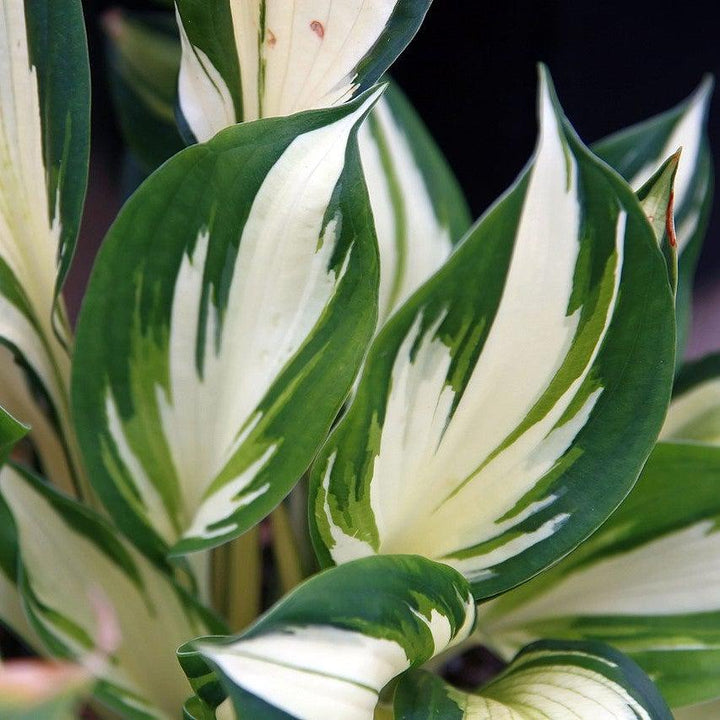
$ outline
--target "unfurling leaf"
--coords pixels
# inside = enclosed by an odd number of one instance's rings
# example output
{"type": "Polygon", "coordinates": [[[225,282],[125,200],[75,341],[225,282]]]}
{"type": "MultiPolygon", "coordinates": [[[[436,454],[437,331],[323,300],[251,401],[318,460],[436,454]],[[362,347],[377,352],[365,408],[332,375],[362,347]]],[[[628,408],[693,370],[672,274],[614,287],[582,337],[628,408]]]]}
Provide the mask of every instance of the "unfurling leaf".
{"type": "Polygon", "coordinates": [[[417,114],[397,86],[391,84],[360,129],[359,136],[360,153],[374,218],[380,255],[379,315],[382,322],[446,261],[454,247],[470,226],[470,214],[461,190],[447,163],[417,114]]]}

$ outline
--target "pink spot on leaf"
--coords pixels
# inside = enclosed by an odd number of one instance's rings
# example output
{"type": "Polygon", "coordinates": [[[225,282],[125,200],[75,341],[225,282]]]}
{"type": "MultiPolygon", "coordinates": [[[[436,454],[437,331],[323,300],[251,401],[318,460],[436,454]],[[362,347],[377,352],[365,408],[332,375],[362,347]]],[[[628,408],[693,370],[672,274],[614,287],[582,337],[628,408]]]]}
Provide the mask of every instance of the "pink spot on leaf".
{"type": "Polygon", "coordinates": [[[320,39],[324,39],[325,29],[323,25],[320,21],[314,20],[310,24],[310,28],[320,39]]]}

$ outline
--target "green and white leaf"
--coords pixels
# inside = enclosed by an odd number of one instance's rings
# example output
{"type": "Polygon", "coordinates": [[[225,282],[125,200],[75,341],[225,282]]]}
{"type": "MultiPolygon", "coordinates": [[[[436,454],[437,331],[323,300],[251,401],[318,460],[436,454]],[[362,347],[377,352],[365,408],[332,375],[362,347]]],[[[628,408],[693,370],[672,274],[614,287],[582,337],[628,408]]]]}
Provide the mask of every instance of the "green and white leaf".
{"type": "MultiPolygon", "coordinates": [[[[89,77],[82,9],[78,0],[61,4],[41,0],[26,11],[25,2],[3,2],[0,8],[0,208],[0,343],[11,349],[29,369],[33,383],[39,383],[63,432],[70,434],[69,398],[70,362],[65,348],[71,341],[62,303],[55,300],[71,259],[81,215],[87,172],[89,121],[89,77]]],[[[2,397],[6,409],[25,424],[40,412],[37,400],[21,392],[22,398],[12,397],[14,390],[3,388],[2,397]]],[[[2,385],[15,379],[2,376],[2,385]]]]}
{"type": "Polygon", "coordinates": [[[673,390],[673,398],[661,434],[663,440],[682,440],[720,445],[720,354],[713,354],[683,366],[676,380],[673,390]]]}
{"type": "Polygon", "coordinates": [[[129,720],[173,719],[178,717],[188,688],[173,656],[176,648],[188,638],[211,629],[210,622],[185,594],[98,515],[25,472],[7,465],[0,474],[0,491],[11,512],[18,532],[21,574],[19,580],[25,606],[34,627],[49,652],[57,657],[81,660],[91,653],[106,650],[104,628],[94,613],[93,597],[99,593],[115,614],[121,633],[120,643],[104,664],[99,664],[94,670],[98,679],[96,697],[129,720]]]}
{"type": "Polygon", "coordinates": [[[323,563],[340,563],[373,553],[414,553],[451,564],[470,580],[477,598],[490,597],[524,581],[568,552],[606,519],[632,486],[657,436],[667,405],[673,369],[673,304],[666,269],[652,230],[632,190],[583,147],[564,118],[544,72],[540,89],[541,138],[534,160],[507,194],[481,219],[444,266],[392,318],[373,343],[355,399],[313,466],[311,512],[316,550],[323,563]]]}
{"type": "Polygon", "coordinates": [[[114,102],[124,139],[145,173],[149,173],[186,146],[176,126],[175,111],[177,100],[177,83],[180,65],[180,44],[174,16],[170,13],[138,13],[117,9],[105,13],[103,23],[110,46],[109,59],[111,86],[114,102]]]}
{"type": "MultiPolygon", "coordinates": [[[[443,264],[458,241],[470,226],[471,218],[461,190],[447,163],[419,117],[397,86],[391,84],[360,130],[359,141],[362,162],[373,210],[380,253],[380,317],[381,321],[443,264]]],[[[199,20],[209,25],[211,16],[225,4],[192,1],[179,3],[180,12],[192,10],[195,26],[199,20]]],[[[257,115],[243,116],[223,111],[218,114],[218,120],[203,132],[198,129],[195,135],[202,140],[211,137],[216,131],[241,119],[254,119],[257,115]]],[[[295,5],[297,16],[307,19],[314,12],[321,19],[327,2],[306,2],[295,5]]],[[[225,63],[229,62],[228,47],[216,39],[218,30],[212,25],[212,35],[202,32],[225,63]]],[[[186,41],[184,47],[184,78],[193,77],[188,68],[189,62],[201,61],[202,53],[192,53],[186,41]]],[[[332,18],[336,22],[335,13],[350,10],[359,3],[346,1],[333,3],[332,18]]],[[[365,9],[365,13],[377,12],[382,5],[388,13],[390,7],[414,4],[391,2],[377,3],[373,11],[365,9]]],[[[288,114],[291,110],[275,106],[265,109],[263,116],[288,114]]],[[[269,3],[265,13],[281,13],[280,3],[269,3]]],[[[261,54],[266,51],[274,58],[277,45],[271,47],[261,46],[256,49],[261,54]]],[[[211,73],[214,79],[208,88],[214,98],[217,92],[217,78],[211,73]]],[[[306,50],[302,44],[293,45],[292,57],[306,50]]],[[[247,53],[255,49],[256,32],[252,33],[247,53]]],[[[207,101],[200,106],[204,112],[213,105],[207,101]]],[[[234,12],[240,15],[239,4],[231,4],[234,12]]],[[[274,24],[267,18],[266,34],[274,24]]],[[[312,45],[318,39],[308,32],[312,45]]],[[[294,109],[305,109],[301,101],[294,109]]],[[[290,68],[300,71],[299,67],[291,63],[290,68]]],[[[413,3],[419,8],[429,3],[413,3]]],[[[225,73],[235,77],[229,69],[225,73]]],[[[285,82],[292,82],[289,74],[285,82]]]]}
{"type": "Polygon", "coordinates": [[[377,89],[342,107],[234,126],[206,144],[187,148],[152,175],[127,203],[107,237],[95,266],[78,326],[73,396],[79,437],[98,492],[117,524],[157,557],[199,550],[223,543],[253,526],[278,504],[308,467],[350,388],[376,325],[378,269],[376,241],[355,138],[357,127],[382,91],[377,89]]]}
{"type": "Polygon", "coordinates": [[[395,693],[395,717],[399,720],[561,720],[672,720],[672,715],[659,693],[637,665],[610,647],[600,644],[544,641],[525,648],[504,672],[476,693],[467,693],[451,687],[440,678],[424,671],[408,674],[401,681],[395,693]]]}
{"type": "Polygon", "coordinates": [[[690,318],[692,285],[697,261],[709,218],[713,194],[713,169],[707,133],[707,117],[713,81],[708,77],[689,98],[671,110],[613,135],[593,145],[593,151],[619,172],[638,191],[667,158],[681,148],[682,153],[675,183],[674,209],[679,261],[677,304],[678,332],[678,363],[682,358],[690,318]]]}
{"type": "Polygon", "coordinates": [[[468,585],[458,573],[448,567],[419,557],[406,556],[365,558],[316,575],[295,590],[240,636],[221,638],[200,638],[179,649],[178,657],[198,697],[188,708],[199,718],[198,707],[216,708],[227,694],[231,700],[238,717],[259,720],[326,720],[332,716],[346,720],[372,720],[380,692],[392,679],[466,638],[474,626],[475,606],[468,585]]]}
{"type": "Polygon", "coordinates": [[[382,321],[441,266],[449,256],[454,246],[470,226],[470,214],[462,192],[447,163],[416,112],[396,85],[392,83],[359,131],[360,153],[373,212],[380,254],[380,317],[382,321]]]}
{"type": "Polygon", "coordinates": [[[291,3],[261,0],[179,0],[176,4],[182,43],[182,60],[179,82],[179,107],[190,135],[199,141],[205,141],[224,128],[238,122],[285,115],[340,104],[368,89],[379,79],[411,40],[421,24],[431,0],[381,0],[369,3],[364,0],[301,0],[291,3]]]}
{"type": "Polygon", "coordinates": [[[479,608],[479,639],[508,659],[520,647],[537,638],[590,639],[609,643],[631,656],[649,674],[673,708],[720,697],[720,477],[720,447],[658,443],[634,489],[620,507],[594,535],[560,563],[523,586],[479,608]]]}
{"type": "Polygon", "coordinates": [[[46,403],[37,394],[25,370],[17,364],[11,351],[0,344],[0,406],[15,409],[17,413],[23,417],[23,432],[13,418],[14,431],[8,427],[12,444],[18,440],[20,432],[24,436],[32,428],[31,439],[39,461],[46,476],[58,487],[69,494],[75,493],[75,485],[66,447],[56,425],[48,415],[46,403]]]}

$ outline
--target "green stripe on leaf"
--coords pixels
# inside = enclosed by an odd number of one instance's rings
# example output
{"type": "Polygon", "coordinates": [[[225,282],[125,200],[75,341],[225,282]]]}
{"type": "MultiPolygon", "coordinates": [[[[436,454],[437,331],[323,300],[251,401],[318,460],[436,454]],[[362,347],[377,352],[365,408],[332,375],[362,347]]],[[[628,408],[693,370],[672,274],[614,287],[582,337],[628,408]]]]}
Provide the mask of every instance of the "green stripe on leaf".
{"type": "Polygon", "coordinates": [[[267,3],[263,0],[180,0],[177,4],[183,47],[180,81],[179,106],[190,134],[198,141],[207,140],[224,127],[237,122],[284,115],[345,102],[370,88],[384,73],[416,33],[430,5],[430,0],[385,0],[373,4],[358,0],[304,3],[302,7],[284,3],[267,3]]]}
{"type": "Polygon", "coordinates": [[[479,608],[479,639],[507,658],[526,642],[542,637],[597,640],[609,643],[631,656],[651,676],[672,706],[681,706],[720,697],[717,679],[720,674],[720,457],[720,448],[705,445],[658,443],[630,496],[598,531],[560,563],[523,586],[479,608]]]}
{"type": "Polygon", "coordinates": [[[474,604],[466,582],[454,570],[419,557],[369,557],[324,572],[306,581],[241,635],[225,638],[200,638],[179,649],[179,659],[199,699],[193,705],[197,711],[204,706],[214,708],[229,695],[239,718],[249,716],[256,720],[341,717],[345,720],[372,720],[380,689],[410,667],[415,667],[467,637],[474,624],[474,604]]]}
{"type": "Polygon", "coordinates": [[[109,653],[108,660],[95,662],[92,670],[99,682],[96,689],[97,698],[129,719],[170,720],[178,716],[187,689],[173,657],[174,649],[189,637],[218,627],[190,597],[127,542],[103,518],[24,471],[6,465],[0,473],[0,491],[16,526],[20,567],[19,584],[26,612],[45,647],[54,656],[82,661],[91,653],[109,653]],[[118,646],[108,650],[103,625],[95,618],[97,596],[117,619],[120,635],[118,646]]]}
{"type": "Polygon", "coordinates": [[[354,401],[316,460],[312,476],[311,514],[316,549],[323,563],[338,563],[374,553],[416,553],[453,565],[470,580],[477,598],[490,597],[524,581],[568,552],[606,519],[632,486],[654,442],[667,406],[673,365],[673,304],[666,268],[651,226],[633,191],[583,147],[567,122],[543,72],[540,97],[541,136],[535,158],[516,183],[476,225],[440,271],[424,284],[390,320],[372,345],[354,401]],[[639,418],[635,408],[641,404],[646,411],[639,418]]]}
{"type": "Polygon", "coordinates": [[[355,130],[380,95],[379,88],[342,107],[235,126],[205,144],[185,149],[146,181],[121,212],[98,257],[78,326],[74,395],[78,432],[98,492],[118,524],[159,560],[168,552],[183,554],[223,543],[253,526],[282,500],[309,465],[350,388],[376,323],[377,252],[370,208],[355,140],[355,130]]]}
{"type": "Polygon", "coordinates": [[[440,678],[425,672],[410,673],[402,679],[395,693],[395,717],[399,720],[429,720],[437,718],[444,720],[534,720],[566,717],[581,720],[672,720],[672,715],[661,696],[635,663],[609,647],[596,643],[583,643],[543,641],[525,648],[502,674],[478,691],[470,694],[450,687],[440,678]]]}

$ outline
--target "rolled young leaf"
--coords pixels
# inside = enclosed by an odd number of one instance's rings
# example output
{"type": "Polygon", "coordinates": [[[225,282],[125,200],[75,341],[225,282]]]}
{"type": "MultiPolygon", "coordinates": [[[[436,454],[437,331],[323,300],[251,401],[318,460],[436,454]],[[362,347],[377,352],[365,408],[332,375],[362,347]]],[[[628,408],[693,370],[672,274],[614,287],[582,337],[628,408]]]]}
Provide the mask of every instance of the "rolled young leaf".
{"type": "Polygon", "coordinates": [[[201,638],[183,646],[177,655],[198,697],[188,705],[187,716],[202,718],[200,708],[214,709],[228,694],[239,717],[257,720],[326,720],[332,716],[346,720],[372,720],[380,691],[390,680],[466,638],[474,626],[475,606],[466,581],[453,569],[416,556],[365,558],[314,576],[296,589],[243,634],[235,637],[201,638]]]}
{"type": "Polygon", "coordinates": [[[672,715],[658,692],[636,664],[613,649],[598,643],[581,643],[544,641],[530,646],[519,653],[508,669],[476,693],[469,694],[452,688],[440,678],[423,671],[409,674],[402,679],[395,694],[395,719],[402,720],[529,720],[571,718],[575,720],[672,720],[672,715]]]}
{"type": "Polygon", "coordinates": [[[105,629],[94,613],[93,595],[99,592],[116,616],[121,635],[120,644],[105,662],[94,669],[98,680],[95,696],[129,720],[173,720],[178,717],[187,688],[173,655],[176,648],[188,638],[214,628],[208,617],[188,597],[97,514],[57,492],[45,483],[18,469],[7,466],[0,473],[0,493],[10,510],[18,532],[21,573],[19,579],[26,610],[47,651],[56,657],[81,660],[94,651],[106,649],[105,629]]]}
{"type": "Polygon", "coordinates": [[[300,111],[339,104],[368,89],[380,78],[417,32],[431,0],[382,0],[370,3],[359,0],[303,0],[289,4],[272,0],[177,0],[177,11],[183,49],[179,83],[179,106],[189,133],[198,141],[206,140],[228,125],[264,117],[284,116],[300,111]]]}
{"type": "Polygon", "coordinates": [[[673,388],[673,398],[661,434],[661,439],[672,440],[685,440],[720,445],[720,354],[712,354],[684,366],[679,373],[673,388]]]}
{"type": "MultiPolygon", "coordinates": [[[[74,250],[86,185],[89,131],[89,75],[82,9],[78,0],[60,4],[41,0],[28,2],[1,0],[0,7],[4,19],[0,27],[0,343],[8,347],[28,369],[31,382],[40,386],[39,393],[16,393],[8,385],[17,381],[0,372],[0,402],[23,423],[42,412],[39,408],[46,399],[66,437],[64,442],[72,442],[69,409],[69,359],[65,348],[71,341],[62,303],[55,302],[74,250]]],[[[38,449],[42,457],[45,448],[40,442],[38,449]]],[[[53,458],[42,458],[51,467],[53,458]]]]}
{"type": "Polygon", "coordinates": [[[537,638],[589,639],[607,642],[631,656],[650,676],[673,708],[720,697],[720,487],[720,448],[701,445],[658,443],[631,494],[601,528],[567,558],[527,584],[479,608],[479,638],[507,659],[520,647],[537,638]]]}
{"type": "MultiPolygon", "coordinates": [[[[441,265],[470,225],[470,214],[461,190],[446,161],[419,117],[397,86],[391,84],[359,132],[360,152],[374,216],[380,253],[380,317],[381,321],[441,265]]],[[[160,29],[137,16],[114,11],[106,16],[106,27],[113,44],[116,73],[115,98],[124,134],[129,145],[151,170],[176,152],[177,131],[168,111],[168,79],[179,72],[180,37],[171,43],[164,22],[160,29]],[[177,68],[170,62],[177,55],[177,68]]],[[[196,10],[206,21],[212,14],[214,5],[205,3],[196,10]]],[[[231,44],[222,48],[224,59],[231,44]]],[[[211,132],[199,139],[209,139],[211,132]]]]}
{"type": "Polygon", "coordinates": [[[692,285],[697,261],[709,218],[713,194],[713,169],[707,132],[707,118],[713,80],[706,78],[694,93],[685,101],[667,112],[608,137],[592,146],[593,151],[612,166],[638,191],[667,158],[681,147],[682,153],[675,184],[674,210],[679,260],[677,303],[677,363],[682,360],[689,324],[692,285]]]}
{"type": "Polygon", "coordinates": [[[562,557],[605,520],[631,488],[655,440],[667,406],[673,368],[673,304],[666,269],[652,229],[631,188],[581,145],[560,109],[544,70],[540,87],[541,134],[536,156],[517,182],[479,222],[444,266],[395,314],[373,343],[354,401],[316,460],[312,474],[311,507],[315,547],[323,563],[340,563],[374,553],[415,553],[451,564],[469,579],[477,598],[489,597],[513,587],[562,557]]]}
{"type": "Polygon", "coordinates": [[[121,212],[99,253],[79,321],[74,379],[74,404],[79,436],[97,490],[115,521],[147,551],[161,558],[171,547],[178,554],[219,545],[252,527],[278,504],[308,467],[350,388],[376,324],[378,271],[376,241],[355,138],[356,128],[382,92],[377,88],[342,107],[234,126],[204,145],[190,147],[164,165],[141,186],[121,212]]]}

